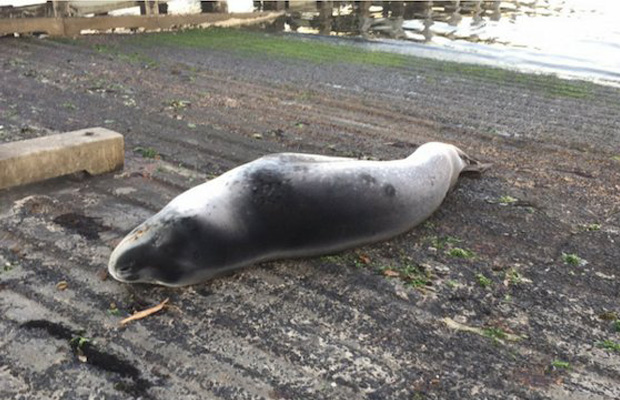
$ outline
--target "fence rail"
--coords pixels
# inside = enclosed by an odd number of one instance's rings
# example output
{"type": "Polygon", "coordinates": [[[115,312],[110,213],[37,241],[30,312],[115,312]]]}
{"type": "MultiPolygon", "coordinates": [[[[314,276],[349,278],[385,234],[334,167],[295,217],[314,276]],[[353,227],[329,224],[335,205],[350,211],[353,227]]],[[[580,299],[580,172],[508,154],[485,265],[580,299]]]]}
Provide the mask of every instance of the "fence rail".
{"type": "Polygon", "coordinates": [[[232,26],[272,21],[281,16],[282,12],[253,12],[251,13],[239,13],[235,14],[219,13],[176,15],[166,15],[158,14],[134,16],[105,16],[83,17],[46,17],[24,18],[6,18],[0,19],[0,35],[32,33],[43,33],[53,36],[76,36],[85,31],[106,31],[120,28],[150,31],[165,30],[193,26],[215,26],[219,25],[232,26]]]}

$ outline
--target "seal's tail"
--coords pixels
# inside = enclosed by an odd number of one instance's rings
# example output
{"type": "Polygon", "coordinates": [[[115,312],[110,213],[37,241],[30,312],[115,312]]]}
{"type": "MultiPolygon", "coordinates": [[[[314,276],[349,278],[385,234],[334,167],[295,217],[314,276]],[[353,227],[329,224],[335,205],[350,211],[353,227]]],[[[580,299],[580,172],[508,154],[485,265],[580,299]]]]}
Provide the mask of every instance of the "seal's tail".
{"type": "Polygon", "coordinates": [[[476,176],[481,174],[485,171],[489,169],[492,165],[491,163],[483,163],[471,157],[461,150],[457,148],[460,158],[465,161],[466,165],[461,171],[461,175],[474,175],[476,176]]]}

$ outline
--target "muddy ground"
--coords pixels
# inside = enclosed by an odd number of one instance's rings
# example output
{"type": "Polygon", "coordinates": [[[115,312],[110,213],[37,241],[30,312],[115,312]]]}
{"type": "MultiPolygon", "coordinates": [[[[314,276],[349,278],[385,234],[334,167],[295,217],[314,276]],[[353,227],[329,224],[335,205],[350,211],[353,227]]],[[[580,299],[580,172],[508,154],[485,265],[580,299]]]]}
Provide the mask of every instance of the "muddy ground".
{"type": "MultiPolygon", "coordinates": [[[[0,398],[38,399],[61,398],[316,399],[620,399],[620,246],[620,91],[614,88],[468,70],[413,59],[398,66],[281,57],[229,50],[225,47],[202,48],[166,44],[145,46],[133,36],[96,36],[69,41],[29,38],[0,38],[0,141],[10,141],[100,125],[125,134],[127,165],[123,171],[96,177],[74,176],[0,192],[0,398]],[[271,152],[294,151],[386,160],[403,157],[430,139],[450,142],[494,166],[479,179],[464,178],[431,219],[411,232],[387,242],[327,257],[266,263],[201,285],[180,289],[121,284],[105,276],[107,257],[123,235],[177,194],[232,167],[271,152]],[[120,319],[169,298],[170,302],[163,312],[121,328],[120,319]]],[[[313,43],[290,38],[300,47],[312,51],[313,43]]]]}

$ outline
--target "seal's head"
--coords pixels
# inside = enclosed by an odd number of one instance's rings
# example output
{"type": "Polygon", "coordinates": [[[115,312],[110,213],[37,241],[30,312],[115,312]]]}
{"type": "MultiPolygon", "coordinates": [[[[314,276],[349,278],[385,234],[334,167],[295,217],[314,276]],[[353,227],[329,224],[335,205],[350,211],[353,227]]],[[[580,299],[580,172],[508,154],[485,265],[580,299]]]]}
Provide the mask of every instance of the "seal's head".
{"type": "Polygon", "coordinates": [[[203,281],[209,270],[204,267],[210,263],[206,256],[210,250],[202,237],[204,233],[204,224],[201,225],[196,216],[180,215],[165,209],[137,227],[120,242],[111,255],[108,267],[109,273],[117,280],[130,283],[153,283],[168,286],[183,286],[203,281]]]}

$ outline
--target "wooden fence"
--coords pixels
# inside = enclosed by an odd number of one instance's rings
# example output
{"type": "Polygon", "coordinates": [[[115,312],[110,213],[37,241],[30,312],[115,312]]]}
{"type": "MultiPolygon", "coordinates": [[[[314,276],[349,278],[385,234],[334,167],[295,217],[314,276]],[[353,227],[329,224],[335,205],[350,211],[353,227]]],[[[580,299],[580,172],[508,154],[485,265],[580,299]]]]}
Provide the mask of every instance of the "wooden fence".
{"type": "MultiPolygon", "coordinates": [[[[5,18],[0,18],[0,35],[14,34],[43,33],[52,36],[64,36],[71,37],[79,35],[85,31],[97,31],[102,32],[121,28],[135,30],[153,31],[175,29],[194,26],[209,26],[218,25],[233,26],[272,21],[283,15],[283,12],[256,12],[229,14],[221,12],[178,15],[159,14],[160,5],[164,3],[154,0],[141,2],[129,1],[125,6],[134,6],[141,3],[143,15],[124,15],[120,16],[100,15],[95,9],[81,8],[81,14],[86,14],[89,10],[95,13],[93,17],[73,16],[75,10],[70,9],[70,2],[62,1],[54,1],[50,3],[41,5],[37,8],[31,8],[30,17],[14,18],[6,15],[12,16],[10,12],[5,13],[5,18]]],[[[99,10],[103,15],[108,13],[104,10],[99,10]]]]}

